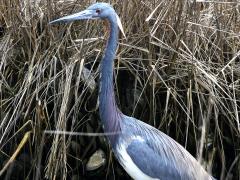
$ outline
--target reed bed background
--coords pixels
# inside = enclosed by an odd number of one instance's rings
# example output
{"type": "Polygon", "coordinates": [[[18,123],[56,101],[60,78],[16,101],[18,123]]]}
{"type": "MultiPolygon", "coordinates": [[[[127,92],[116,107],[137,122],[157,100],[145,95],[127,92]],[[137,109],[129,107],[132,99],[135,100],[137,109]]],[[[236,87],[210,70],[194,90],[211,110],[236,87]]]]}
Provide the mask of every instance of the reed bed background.
{"type": "MultiPolygon", "coordinates": [[[[51,26],[47,23],[55,19],[84,9],[95,1],[85,0],[34,0],[13,1],[0,0],[0,126],[0,176],[7,179],[130,179],[124,171],[115,160],[103,135],[91,134],[102,132],[98,114],[98,87],[99,65],[106,41],[106,35],[101,21],[87,21],[51,26]],[[103,149],[106,159],[102,156],[104,163],[95,170],[89,170],[87,166],[90,158],[99,149],[103,149]],[[73,134],[78,131],[82,134],[73,134]]],[[[239,109],[240,101],[240,12],[240,3],[236,0],[231,1],[149,0],[144,1],[136,0],[113,0],[109,1],[115,8],[121,19],[127,38],[120,35],[119,46],[115,62],[115,90],[120,109],[126,114],[131,115],[154,126],[172,137],[180,143],[194,156],[198,159],[209,172],[219,179],[240,179],[240,142],[239,138],[240,132],[239,109]]]]}

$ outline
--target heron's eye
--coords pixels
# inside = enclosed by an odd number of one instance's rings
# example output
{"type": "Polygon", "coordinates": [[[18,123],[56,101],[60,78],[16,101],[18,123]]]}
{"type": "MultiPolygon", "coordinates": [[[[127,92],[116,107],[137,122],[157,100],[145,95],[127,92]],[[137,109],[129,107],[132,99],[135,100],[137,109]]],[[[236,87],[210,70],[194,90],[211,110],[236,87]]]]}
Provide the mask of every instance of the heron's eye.
{"type": "Polygon", "coordinates": [[[96,13],[99,14],[100,14],[101,10],[100,9],[96,9],[96,13]]]}

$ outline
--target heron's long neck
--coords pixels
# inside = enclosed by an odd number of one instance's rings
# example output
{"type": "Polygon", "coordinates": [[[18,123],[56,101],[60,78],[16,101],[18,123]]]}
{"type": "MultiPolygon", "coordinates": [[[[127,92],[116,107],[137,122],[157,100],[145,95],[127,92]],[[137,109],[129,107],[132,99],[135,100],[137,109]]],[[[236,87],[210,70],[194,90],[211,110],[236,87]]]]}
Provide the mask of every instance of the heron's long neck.
{"type": "MultiPolygon", "coordinates": [[[[110,24],[110,33],[109,37],[103,58],[101,62],[100,77],[99,101],[100,102],[99,107],[100,117],[104,126],[104,131],[108,133],[112,133],[120,131],[119,121],[120,119],[120,113],[117,106],[116,102],[115,97],[113,82],[113,68],[115,55],[117,47],[118,36],[118,32],[119,32],[117,24],[113,22],[109,22],[110,24]]],[[[109,138],[111,142],[114,142],[115,136],[110,135],[109,138]]]]}

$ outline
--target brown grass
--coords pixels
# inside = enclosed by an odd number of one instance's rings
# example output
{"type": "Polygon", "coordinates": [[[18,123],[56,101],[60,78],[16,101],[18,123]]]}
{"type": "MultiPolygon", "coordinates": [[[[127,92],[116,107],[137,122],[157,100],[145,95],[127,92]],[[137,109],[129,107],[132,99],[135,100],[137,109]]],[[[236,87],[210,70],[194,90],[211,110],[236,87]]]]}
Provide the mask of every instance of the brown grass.
{"type": "MultiPolygon", "coordinates": [[[[99,69],[98,64],[104,49],[105,40],[101,22],[95,21],[86,21],[63,25],[49,26],[48,22],[59,17],[83,10],[94,1],[75,0],[55,1],[44,0],[32,1],[13,1],[1,0],[0,7],[0,162],[0,169],[4,170],[2,176],[8,179],[20,178],[29,179],[70,179],[75,177],[89,179],[96,177],[100,178],[113,179],[129,178],[115,161],[103,136],[91,136],[87,133],[97,133],[102,132],[98,114],[97,89],[99,69]],[[107,165],[97,172],[89,172],[85,170],[86,163],[91,155],[99,148],[104,149],[108,159],[107,165]],[[45,134],[44,130],[56,130],[64,132],[82,132],[81,136],[71,135],[63,133],[45,134]],[[27,140],[24,135],[30,132],[27,140]],[[23,145],[20,140],[25,140],[23,145]]],[[[218,179],[240,179],[239,142],[240,129],[239,112],[240,86],[240,43],[239,39],[240,23],[239,3],[235,1],[208,2],[167,0],[129,1],[111,0],[112,4],[121,18],[127,39],[120,35],[119,46],[115,62],[116,86],[116,93],[120,108],[124,113],[138,118],[156,127],[172,137],[184,146],[218,179]]]]}

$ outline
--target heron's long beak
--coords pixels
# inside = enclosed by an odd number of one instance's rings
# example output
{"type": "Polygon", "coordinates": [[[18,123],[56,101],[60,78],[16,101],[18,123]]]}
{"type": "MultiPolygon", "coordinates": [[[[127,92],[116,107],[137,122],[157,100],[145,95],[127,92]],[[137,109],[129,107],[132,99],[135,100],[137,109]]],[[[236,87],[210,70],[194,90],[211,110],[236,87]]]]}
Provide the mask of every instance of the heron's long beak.
{"type": "MultiPolygon", "coordinates": [[[[70,15],[54,20],[48,23],[50,24],[54,24],[62,22],[70,22],[78,20],[91,19],[98,19],[97,15],[95,11],[96,10],[91,10],[87,9],[83,11],[81,11],[81,12],[70,15]]],[[[120,30],[125,38],[126,38],[120,19],[116,13],[117,23],[118,25],[120,30]]]]}
{"type": "Polygon", "coordinates": [[[49,24],[53,24],[61,22],[70,22],[78,20],[89,19],[96,19],[96,17],[94,17],[95,13],[95,11],[91,10],[87,10],[89,9],[82,11],[81,12],[70,15],[54,20],[50,22],[49,23],[49,24]]]}

